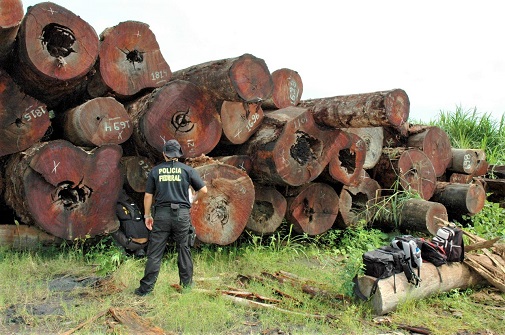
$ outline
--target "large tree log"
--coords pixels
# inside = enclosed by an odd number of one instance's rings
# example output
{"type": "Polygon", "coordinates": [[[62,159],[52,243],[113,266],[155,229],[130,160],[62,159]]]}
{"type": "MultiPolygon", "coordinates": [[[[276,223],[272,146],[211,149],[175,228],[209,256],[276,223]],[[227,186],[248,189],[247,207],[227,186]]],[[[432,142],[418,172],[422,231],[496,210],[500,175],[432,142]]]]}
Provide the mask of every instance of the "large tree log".
{"type": "Polygon", "coordinates": [[[389,126],[403,131],[403,127],[407,122],[410,110],[410,101],[405,91],[398,89],[393,90],[333,97],[307,100],[302,100],[298,106],[309,108],[313,112],[316,123],[326,126],[336,128],[389,126]]]}
{"type": "Polygon", "coordinates": [[[225,136],[220,139],[224,142],[228,142],[232,144],[241,144],[246,142],[254,133],[261,124],[264,117],[263,111],[261,107],[261,103],[252,103],[242,102],[224,101],[221,106],[220,112],[223,134],[225,136]]]}
{"type": "Polygon", "coordinates": [[[384,127],[365,127],[363,128],[344,128],[341,129],[349,133],[352,133],[360,137],[364,142],[366,146],[366,154],[365,159],[363,165],[363,169],[367,170],[371,169],[376,165],[380,158],[382,151],[383,144],[384,138],[384,127]]]}
{"type": "Polygon", "coordinates": [[[262,102],[263,109],[280,109],[291,106],[297,106],[301,99],[303,91],[303,82],[298,72],[287,68],[282,68],[272,72],[273,88],[271,97],[262,102]]]}
{"type": "Polygon", "coordinates": [[[333,153],[328,165],[328,174],[335,180],[345,185],[353,186],[359,183],[363,175],[363,167],[366,156],[366,144],[358,135],[342,130],[332,146],[334,148],[333,153]]]}
{"type": "Polygon", "coordinates": [[[446,225],[443,222],[448,220],[448,214],[445,206],[437,202],[414,198],[408,200],[403,204],[401,209],[399,229],[404,232],[409,233],[428,233],[435,236],[439,227],[446,225]]]}
{"type": "Polygon", "coordinates": [[[447,170],[458,173],[473,174],[477,168],[478,162],[478,156],[476,151],[472,149],[465,149],[451,148],[452,158],[448,166],[447,165],[447,170]]]}
{"type": "Polygon", "coordinates": [[[255,199],[253,209],[246,226],[247,229],[257,234],[264,235],[273,234],[281,224],[285,216],[287,207],[287,202],[284,196],[277,190],[274,187],[255,185],[255,199]]]}
{"type": "Polygon", "coordinates": [[[212,61],[200,64],[181,70],[175,71],[172,78],[186,80],[191,82],[214,95],[219,100],[244,102],[260,102],[270,97],[273,89],[273,83],[272,78],[265,61],[250,54],[244,54],[238,57],[212,61]]]}
{"type": "Polygon", "coordinates": [[[147,24],[135,21],[125,21],[102,32],[100,36],[100,45],[97,72],[88,87],[88,93],[93,97],[103,96],[107,93],[112,93],[119,99],[126,99],[146,89],[150,89],[162,86],[170,80],[172,73],[160,50],[156,37],[147,24]]]}
{"type": "Polygon", "coordinates": [[[63,240],[53,235],[51,235],[41,230],[36,227],[23,224],[18,225],[6,224],[0,224],[0,246],[6,248],[18,250],[34,250],[43,246],[57,245],[61,244],[63,240]]]}
{"type": "Polygon", "coordinates": [[[30,95],[46,103],[50,110],[61,103],[68,105],[84,96],[85,88],[85,77],[92,69],[98,56],[98,37],[94,29],[85,21],[67,9],[51,2],[43,2],[29,7],[18,32],[16,47],[16,52],[13,58],[13,77],[25,90],[30,95]]]}
{"type": "Polygon", "coordinates": [[[293,230],[299,233],[305,233],[311,236],[321,234],[329,230],[333,225],[338,214],[339,208],[339,200],[338,195],[332,187],[324,183],[308,183],[295,190],[296,195],[292,196],[286,196],[287,204],[286,218],[287,222],[293,225],[293,230]]]}
{"type": "Polygon", "coordinates": [[[214,159],[218,161],[238,168],[244,171],[248,174],[249,174],[252,168],[252,161],[250,157],[246,155],[233,155],[231,156],[223,156],[213,157],[214,159]]]}
{"type": "Polygon", "coordinates": [[[218,143],[222,133],[220,118],[210,97],[195,85],[186,81],[176,80],[170,82],[163,86],[127,105],[127,110],[133,120],[134,130],[132,135],[135,151],[127,153],[132,156],[138,152],[154,161],[162,160],[162,149],[165,141],[176,138],[181,145],[185,157],[196,157],[210,152],[218,143]]]}
{"type": "MultiPolygon", "coordinates": [[[[448,292],[454,289],[464,289],[486,283],[485,279],[477,273],[473,271],[464,263],[448,263],[436,268],[433,264],[424,262],[421,268],[421,282],[419,287],[410,284],[403,273],[384,279],[379,280],[376,292],[370,299],[374,313],[378,315],[383,315],[393,311],[402,303],[410,299],[422,299],[443,292],[448,292]]],[[[370,297],[371,290],[376,278],[369,276],[358,277],[358,286],[360,290],[366,297],[370,297]]]]}
{"type": "Polygon", "coordinates": [[[115,212],[116,202],[122,182],[118,166],[122,151],[120,145],[105,145],[90,151],[86,151],[64,140],[56,140],[49,142],[45,142],[34,145],[23,153],[14,154],[9,160],[6,172],[8,177],[5,196],[7,204],[13,208],[20,219],[25,224],[34,225],[55,236],[68,240],[84,238],[108,233],[117,229],[119,225],[115,212]]]}
{"type": "Polygon", "coordinates": [[[436,179],[434,168],[432,162],[425,153],[418,149],[394,148],[383,148],[381,158],[372,171],[371,177],[376,180],[385,188],[395,188],[397,180],[402,189],[417,192],[424,200],[429,200],[433,194],[435,189],[436,179]]]}
{"type": "Polygon", "coordinates": [[[205,243],[212,243],[220,245],[227,245],[234,242],[242,233],[246,226],[254,204],[255,194],[253,182],[245,172],[228,164],[216,163],[195,167],[205,182],[208,189],[208,194],[192,205],[191,215],[192,221],[196,231],[197,239],[205,243]]]}
{"type": "Polygon", "coordinates": [[[42,138],[51,124],[50,118],[45,104],[21,92],[20,89],[6,72],[0,69],[0,157],[10,154],[19,152],[28,148],[42,138]]]}
{"type": "Polygon", "coordinates": [[[431,201],[439,202],[445,206],[451,220],[460,219],[462,215],[473,215],[481,211],[484,206],[486,199],[486,193],[482,185],[476,183],[466,184],[441,182],[437,182],[431,201]]]}
{"type": "Polygon", "coordinates": [[[424,131],[408,136],[407,146],[421,149],[428,157],[431,161],[435,170],[436,177],[440,177],[445,173],[447,166],[451,163],[452,157],[451,145],[450,140],[446,132],[438,127],[435,126],[431,127],[427,127],[424,131]]]}
{"type": "Polygon", "coordinates": [[[148,175],[150,171],[155,165],[151,160],[146,157],[140,156],[123,156],[120,160],[120,165],[124,183],[126,185],[132,190],[139,193],[144,193],[147,179],[148,175]]]}
{"type": "Polygon", "coordinates": [[[239,148],[240,152],[250,156],[253,162],[253,168],[251,172],[252,178],[262,184],[272,184],[298,186],[314,180],[323,171],[335,149],[332,146],[340,134],[341,130],[334,130],[322,129],[315,124],[311,114],[307,109],[295,107],[289,107],[266,113],[262,125],[250,139],[239,148]]]}
{"type": "Polygon", "coordinates": [[[24,15],[23,5],[21,0],[0,0],[0,64],[6,61],[10,56],[13,50],[13,47],[16,37],[18,31],[24,15]]]}
{"type": "Polygon", "coordinates": [[[112,97],[100,97],[88,101],[62,114],[61,123],[63,126],[63,137],[78,146],[90,147],[99,146],[106,144],[120,144],[128,140],[132,134],[133,130],[133,126],[130,117],[122,104],[112,97]]]}

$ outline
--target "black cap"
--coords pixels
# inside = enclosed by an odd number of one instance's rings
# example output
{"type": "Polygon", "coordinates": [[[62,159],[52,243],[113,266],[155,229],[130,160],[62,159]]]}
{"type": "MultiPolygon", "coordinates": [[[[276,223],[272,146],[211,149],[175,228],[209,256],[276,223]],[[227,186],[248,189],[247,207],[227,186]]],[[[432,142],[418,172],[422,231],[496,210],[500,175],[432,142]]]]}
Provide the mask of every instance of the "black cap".
{"type": "Polygon", "coordinates": [[[178,141],[174,139],[167,141],[164,145],[163,152],[167,157],[172,158],[177,158],[183,156],[183,154],[182,149],[178,141]]]}

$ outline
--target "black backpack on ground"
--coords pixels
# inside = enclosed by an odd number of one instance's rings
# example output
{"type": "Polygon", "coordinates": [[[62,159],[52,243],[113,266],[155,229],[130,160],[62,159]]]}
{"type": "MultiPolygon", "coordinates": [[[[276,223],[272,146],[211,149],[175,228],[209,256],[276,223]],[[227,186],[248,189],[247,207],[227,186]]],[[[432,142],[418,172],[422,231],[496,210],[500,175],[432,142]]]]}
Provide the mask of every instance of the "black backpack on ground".
{"type": "Polygon", "coordinates": [[[149,231],[145,225],[142,213],[137,205],[130,197],[125,194],[121,194],[117,202],[116,209],[116,215],[120,222],[120,230],[123,231],[127,238],[132,239],[145,238],[149,238],[149,231]]]}
{"type": "Polygon", "coordinates": [[[424,239],[420,239],[421,249],[421,253],[423,260],[431,263],[437,267],[447,263],[447,257],[443,248],[436,244],[430,241],[424,239]]]}
{"type": "Polygon", "coordinates": [[[464,249],[463,232],[460,228],[454,227],[445,226],[438,229],[436,236],[432,238],[432,242],[440,247],[444,250],[447,257],[447,262],[462,262],[464,258],[464,249]]]}

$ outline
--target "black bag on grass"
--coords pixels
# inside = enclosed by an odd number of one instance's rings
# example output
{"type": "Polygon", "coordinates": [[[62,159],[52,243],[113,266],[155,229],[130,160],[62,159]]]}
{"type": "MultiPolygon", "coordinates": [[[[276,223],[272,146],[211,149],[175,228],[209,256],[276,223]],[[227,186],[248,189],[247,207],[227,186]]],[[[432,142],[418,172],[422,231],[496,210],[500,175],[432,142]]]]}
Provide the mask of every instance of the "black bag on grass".
{"type": "Polygon", "coordinates": [[[437,245],[441,247],[445,252],[448,262],[462,262],[464,258],[464,249],[463,232],[460,228],[454,227],[445,226],[438,229],[436,236],[432,238],[432,242],[437,245]]]}

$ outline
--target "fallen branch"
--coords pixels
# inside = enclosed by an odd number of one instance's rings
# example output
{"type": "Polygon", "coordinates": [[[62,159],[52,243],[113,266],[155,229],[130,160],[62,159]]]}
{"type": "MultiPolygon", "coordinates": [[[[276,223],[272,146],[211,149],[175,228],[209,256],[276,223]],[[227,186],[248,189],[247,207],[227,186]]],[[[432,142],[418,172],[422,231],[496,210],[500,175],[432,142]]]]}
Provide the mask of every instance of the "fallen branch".
{"type": "Polygon", "coordinates": [[[107,314],[108,314],[109,310],[105,310],[82,323],[80,324],[76,327],[66,332],[61,334],[62,335],[68,335],[72,334],[85,326],[95,321],[101,317],[107,314]]]}

